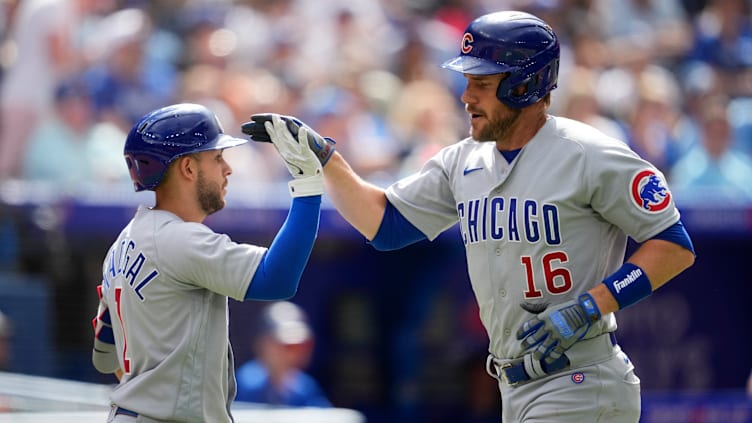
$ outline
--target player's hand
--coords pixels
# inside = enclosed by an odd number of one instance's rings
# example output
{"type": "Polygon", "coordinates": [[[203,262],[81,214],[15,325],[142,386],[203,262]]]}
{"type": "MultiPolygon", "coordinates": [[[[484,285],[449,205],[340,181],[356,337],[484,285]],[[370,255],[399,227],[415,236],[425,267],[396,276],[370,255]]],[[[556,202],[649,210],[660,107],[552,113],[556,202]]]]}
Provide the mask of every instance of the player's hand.
{"type": "Polygon", "coordinates": [[[302,127],[295,131],[290,130],[289,120],[285,120],[280,114],[266,114],[264,115],[256,115],[252,118],[259,125],[263,125],[265,131],[285,162],[290,173],[295,179],[288,184],[293,197],[317,195],[323,194],[323,183],[322,166],[315,154],[307,145],[308,141],[307,129],[302,127]]]}
{"type": "MultiPolygon", "coordinates": [[[[290,133],[294,136],[301,140],[305,139],[309,147],[315,154],[322,166],[326,164],[335,150],[334,145],[336,142],[332,139],[328,137],[323,137],[310,127],[294,117],[278,115],[285,122],[290,133]]],[[[242,124],[242,132],[250,136],[251,139],[258,142],[272,142],[271,134],[266,128],[265,122],[270,121],[272,114],[256,114],[251,117],[252,121],[242,124]]]]}
{"type": "MultiPolygon", "coordinates": [[[[523,323],[517,332],[517,339],[522,341],[522,345],[526,350],[533,348],[532,354],[535,360],[540,360],[547,365],[552,365],[559,362],[563,354],[585,335],[592,324],[601,318],[601,314],[591,295],[585,292],[577,300],[573,300],[547,308],[534,317],[523,323]]],[[[530,312],[535,313],[528,304],[522,303],[522,308],[530,312]]]]}

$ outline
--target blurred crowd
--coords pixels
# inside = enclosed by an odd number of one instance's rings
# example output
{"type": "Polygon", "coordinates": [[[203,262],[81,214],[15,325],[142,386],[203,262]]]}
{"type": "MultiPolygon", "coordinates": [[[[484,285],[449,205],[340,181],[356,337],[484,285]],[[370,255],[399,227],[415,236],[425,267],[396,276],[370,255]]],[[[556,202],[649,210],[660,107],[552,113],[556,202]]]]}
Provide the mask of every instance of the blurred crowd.
{"type": "MultiPolygon", "coordinates": [[[[752,0],[160,0],[0,0],[0,70],[0,180],[14,179],[53,182],[62,190],[76,190],[82,182],[129,184],[121,150],[128,129],[144,113],[171,102],[197,102],[216,111],[227,132],[240,136],[240,124],[259,111],[296,115],[324,135],[337,139],[337,147],[360,174],[378,183],[387,183],[416,170],[437,150],[466,136],[469,126],[459,98],[465,84],[461,75],[439,68],[441,62],[457,54],[464,29],[473,18],[493,10],[516,9],[536,14],[552,25],[562,44],[559,86],[553,93],[551,113],[584,121],[625,142],[665,172],[678,203],[752,202],[752,0]]],[[[287,180],[286,171],[269,146],[250,143],[227,153],[239,185],[287,180]]]]}

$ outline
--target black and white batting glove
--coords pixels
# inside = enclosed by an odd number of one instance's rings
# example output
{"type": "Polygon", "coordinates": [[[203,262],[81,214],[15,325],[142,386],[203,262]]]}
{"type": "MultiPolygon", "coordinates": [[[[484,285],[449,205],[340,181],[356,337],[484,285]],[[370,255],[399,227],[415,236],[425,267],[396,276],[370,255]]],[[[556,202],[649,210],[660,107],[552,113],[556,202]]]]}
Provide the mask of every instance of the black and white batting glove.
{"type": "Polygon", "coordinates": [[[288,183],[292,197],[320,195],[324,193],[322,166],[318,158],[308,146],[308,138],[307,129],[303,127],[296,128],[294,132],[290,129],[289,121],[285,120],[281,115],[276,114],[254,115],[254,121],[263,124],[270,141],[276,148],[285,162],[290,173],[294,179],[288,183]]]}
{"type": "MultiPolygon", "coordinates": [[[[323,137],[310,127],[293,116],[288,116],[278,115],[286,123],[289,131],[300,140],[305,139],[309,147],[315,154],[322,166],[326,164],[335,150],[335,141],[328,137],[323,137]],[[304,133],[303,137],[298,136],[300,130],[304,133]]],[[[251,116],[251,121],[242,124],[241,128],[242,132],[250,136],[251,139],[258,142],[272,142],[271,136],[270,132],[266,129],[265,122],[269,121],[274,114],[256,114],[251,116]]]]}
{"type": "MultiPolygon", "coordinates": [[[[534,347],[532,358],[544,362],[547,366],[559,362],[562,355],[578,341],[583,338],[593,323],[601,319],[601,314],[595,302],[590,294],[586,293],[581,295],[576,299],[552,307],[548,307],[534,317],[523,323],[517,332],[517,339],[522,341],[522,345],[526,350],[534,347]]],[[[522,308],[529,312],[534,313],[539,312],[526,303],[522,303],[522,308]]]]}

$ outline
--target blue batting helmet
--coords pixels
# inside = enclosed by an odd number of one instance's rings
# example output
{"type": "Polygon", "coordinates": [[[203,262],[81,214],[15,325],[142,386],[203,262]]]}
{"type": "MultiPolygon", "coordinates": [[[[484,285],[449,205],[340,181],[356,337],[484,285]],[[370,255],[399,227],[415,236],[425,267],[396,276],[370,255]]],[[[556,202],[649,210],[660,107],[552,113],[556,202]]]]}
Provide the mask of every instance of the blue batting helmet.
{"type": "Polygon", "coordinates": [[[127,137],[124,148],[124,156],[136,191],[152,190],[160,183],[169,164],[178,157],[188,154],[231,147],[246,143],[247,140],[232,137],[225,134],[215,114],[202,105],[185,103],[172,105],[155,110],[143,116],[133,127],[127,137]]]}
{"type": "Polygon", "coordinates": [[[501,11],[478,17],[469,24],[462,38],[460,55],[443,63],[442,67],[459,72],[476,75],[488,75],[502,73],[509,73],[508,77],[502,80],[497,90],[497,98],[511,108],[522,108],[537,102],[557,86],[560,51],[559,41],[550,26],[540,19],[528,13],[516,11],[501,11]],[[521,85],[526,88],[522,94],[515,94],[515,89],[521,85]]]}

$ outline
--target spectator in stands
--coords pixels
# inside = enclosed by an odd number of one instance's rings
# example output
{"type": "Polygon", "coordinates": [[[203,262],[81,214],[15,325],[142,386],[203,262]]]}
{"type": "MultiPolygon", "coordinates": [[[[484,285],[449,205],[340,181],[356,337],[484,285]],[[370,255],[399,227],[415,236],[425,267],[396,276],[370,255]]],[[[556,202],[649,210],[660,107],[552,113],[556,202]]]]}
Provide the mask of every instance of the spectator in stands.
{"type": "Polygon", "coordinates": [[[403,152],[401,164],[395,176],[399,177],[408,175],[418,171],[425,162],[442,148],[454,142],[463,135],[456,129],[461,127],[458,111],[459,107],[452,92],[446,87],[431,79],[419,79],[407,83],[400,89],[399,93],[392,103],[389,112],[388,121],[400,143],[403,152]]]}
{"type": "Polygon", "coordinates": [[[314,345],[314,336],[307,322],[307,317],[300,307],[290,302],[283,301],[270,304],[262,312],[260,330],[254,344],[255,358],[239,367],[236,372],[237,386],[238,390],[236,400],[286,407],[331,407],[331,404],[316,380],[304,371],[310,362],[314,345]]]}
{"type": "Polygon", "coordinates": [[[117,125],[122,131],[127,133],[131,127],[141,116],[150,111],[173,102],[178,86],[174,66],[167,58],[149,55],[149,44],[156,30],[149,15],[140,9],[130,8],[117,11],[103,18],[99,23],[100,33],[98,40],[90,46],[90,53],[97,61],[85,71],[84,76],[90,89],[96,119],[117,125]]]}
{"type": "Polygon", "coordinates": [[[752,77],[752,56],[748,52],[750,43],[752,43],[752,20],[750,16],[750,2],[743,0],[710,0],[695,20],[692,49],[688,53],[687,61],[691,63],[697,61],[709,64],[721,73],[724,89],[727,95],[740,96],[752,96],[752,86],[749,82],[752,77]]]}
{"type": "Polygon", "coordinates": [[[733,132],[727,115],[728,101],[725,97],[708,98],[703,106],[700,119],[700,143],[695,146],[670,169],[669,179],[675,196],[679,205],[683,202],[705,203],[722,201],[724,203],[752,203],[752,161],[744,154],[732,148],[734,144],[733,132]]]}
{"type": "Polygon", "coordinates": [[[622,140],[628,139],[626,132],[616,120],[604,114],[598,100],[597,92],[597,72],[584,66],[578,66],[570,73],[569,84],[565,87],[561,87],[564,100],[560,112],[562,116],[581,121],[596,127],[607,135],[622,140]]]}
{"type": "Polygon", "coordinates": [[[35,127],[30,136],[23,160],[22,175],[26,180],[52,182],[61,186],[72,185],[91,180],[92,174],[85,152],[88,133],[92,126],[91,107],[87,89],[84,84],[77,80],[71,80],[61,83],[56,89],[54,101],[54,112],[45,120],[35,127]]]}
{"type": "Polygon", "coordinates": [[[686,12],[680,0],[603,0],[593,2],[594,9],[601,24],[602,35],[610,54],[610,61],[615,66],[632,66],[636,64],[653,63],[670,67],[683,57],[690,47],[691,37],[691,30],[686,12]]]}
{"type": "Polygon", "coordinates": [[[3,81],[0,99],[0,121],[2,125],[0,136],[0,179],[10,177],[15,178],[20,176],[22,159],[28,137],[37,123],[42,120],[52,107],[55,89],[60,80],[78,71],[84,62],[83,54],[76,42],[77,31],[86,14],[92,7],[91,0],[25,0],[18,4],[9,18],[8,38],[3,50],[3,81]]]}
{"type": "Polygon", "coordinates": [[[351,166],[367,178],[374,180],[382,180],[391,181],[399,163],[400,146],[391,133],[391,128],[387,125],[385,117],[373,108],[361,84],[352,87],[337,85],[330,85],[307,91],[303,100],[303,115],[311,116],[308,120],[313,122],[334,139],[340,140],[336,147],[351,157],[351,166]]]}
{"type": "Polygon", "coordinates": [[[665,173],[688,148],[684,141],[677,136],[678,126],[683,116],[681,87],[675,75],[666,68],[656,65],[649,65],[634,75],[635,89],[636,96],[632,102],[627,114],[628,141],[633,150],[665,173]]]}
{"type": "Polygon", "coordinates": [[[32,132],[22,162],[22,175],[26,180],[47,182],[55,185],[54,189],[63,190],[75,188],[80,185],[96,181],[104,183],[113,182],[127,183],[129,179],[128,171],[124,169],[122,151],[125,134],[113,125],[105,122],[97,122],[93,119],[90,97],[84,82],[79,78],[72,78],[61,83],[56,90],[53,110],[47,119],[39,123],[32,132]]]}
{"type": "Polygon", "coordinates": [[[736,143],[735,147],[752,159],[752,112],[752,96],[747,97],[738,97],[730,101],[728,109],[729,113],[729,119],[733,129],[736,143]]]}

